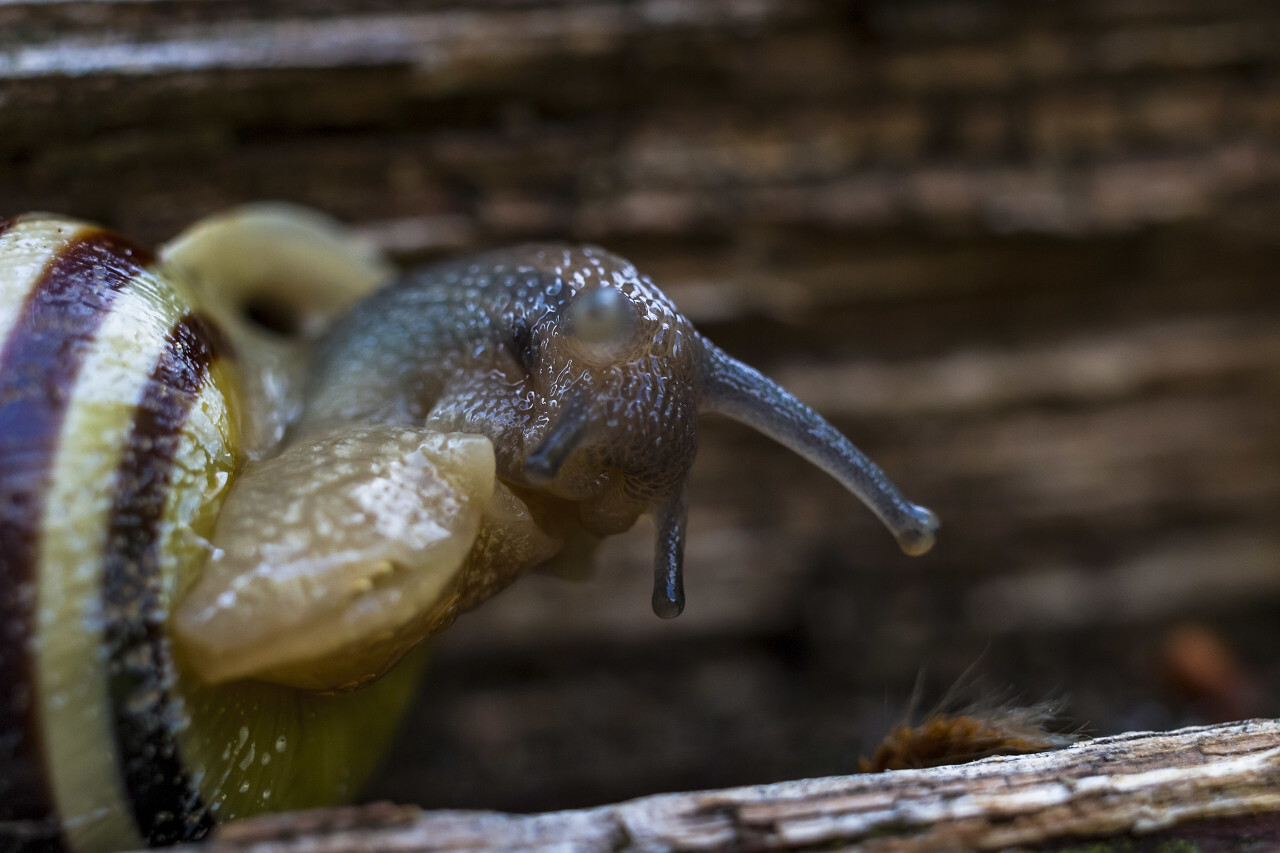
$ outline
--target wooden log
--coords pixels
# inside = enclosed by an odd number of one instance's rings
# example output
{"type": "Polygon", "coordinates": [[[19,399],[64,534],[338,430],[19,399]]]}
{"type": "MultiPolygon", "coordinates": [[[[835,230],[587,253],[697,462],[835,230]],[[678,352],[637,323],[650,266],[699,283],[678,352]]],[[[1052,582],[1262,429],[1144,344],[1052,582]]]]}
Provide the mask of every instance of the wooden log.
{"type": "Polygon", "coordinates": [[[796,388],[944,520],[939,549],[912,563],[844,492],[762,438],[707,418],[692,486],[687,614],[668,624],[648,613],[648,531],[610,542],[590,583],[530,577],[442,636],[417,710],[371,796],[451,806],[542,811],[667,791],[843,773],[903,714],[917,678],[934,698],[973,664],[1025,699],[1067,693],[1070,717],[1100,733],[1280,713],[1280,669],[1273,664],[1280,557],[1280,361],[1277,357],[1280,174],[1280,10],[1272,0],[1078,0],[1033,4],[972,0],[227,0],[0,0],[0,215],[39,208],[99,219],[149,243],[166,239],[200,215],[253,199],[280,198],[325,208],[407,263],[530,238],[593,240],[633,258],[722,346],[796,388]],[[1232,697],[1190,692],[1169,674],[1170,640],[1189,624],[1215,634],[1249,684],[1232,697]]]}
{"type": "Polygon", "coordinates": [[[1107,233],[1208,216],[1259,200],[1280,181],[1275,137],[1280,115],[1274,44],[1280,17],[1265,0],[1192,8],[1180,0],[1125,5],[1120,11],[1087,1],[1022,9],[985,2],[827,3],[814,0],[602,0],[448,3],[243,3],[17,0],[0,6],[0,211],[52,208],[103,218],[147,241],[169,236],[196,216],[247,198],[278,197],[314,204],[362,225],[383,244],[411,255],[539,235],[615,242],[629,238],[749,240],[782,227],[855,231],[922,226],[945,233],[1107,233]]]}
{"type": "Polygon", "coordinates": [[[467,851],[511,850],[616,851],[691,850],[706,851],[848,849],[870,853],[983,850],[1076,849],[1128,851],[1190,849],[1203,851],[1253,849],[1280,843],[1280,722],[1251,721],[1226,726],[1193,728],[1167,733],[1134,733],[1084,742],[1056,752],[997,758],[943,768],[793,781],[748,788],[661,795],[590,809],[531,815],[484,812],[434,812],[382,804],[362,808],[279,815],[225,825],[202,853],[347,853],[358,850],[467,851]]]}

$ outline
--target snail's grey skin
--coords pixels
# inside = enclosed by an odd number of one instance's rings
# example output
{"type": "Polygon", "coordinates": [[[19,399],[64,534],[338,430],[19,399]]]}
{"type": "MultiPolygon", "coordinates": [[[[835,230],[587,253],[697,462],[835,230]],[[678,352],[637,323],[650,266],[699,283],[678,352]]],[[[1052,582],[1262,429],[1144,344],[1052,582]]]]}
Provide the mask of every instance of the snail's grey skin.
{"type": "Polygon", "coordinates": [[[425,268],[374,295],[338,321],[320,343],[309,373],[309,390],[292,438],[328,431],[342,424],[423,424],[434,429],[483,434],[494,443],[498,478],[513,488],[544,523],[577,526],[596,536],[621,532],[647,512],[656,520],[654,611],[665,618],[680,614],[684,603],[681,572],[686,513],[684,484],[696,452],[698,412],[719,412],[753,426],[823,468],[864,501],[893,532],[906,553],[923,553],[933,544],[938,525],[933,513],[906,500],[882,471],[827,422],[761,373],[729,357],[694,329],[668,297],[626,260],[597,248],[531,244],[425,268]]]}

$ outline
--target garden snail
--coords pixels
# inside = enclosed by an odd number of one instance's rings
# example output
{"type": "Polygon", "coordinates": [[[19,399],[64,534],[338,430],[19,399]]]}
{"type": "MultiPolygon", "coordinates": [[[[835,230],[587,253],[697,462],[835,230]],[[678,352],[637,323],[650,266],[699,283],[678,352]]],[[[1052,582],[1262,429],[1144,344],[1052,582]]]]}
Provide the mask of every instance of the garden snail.
{"type": "Polygon", "coordinates": [[[388,269],[332,225],[304,212],[255,208],[199,225],[162,251],[163,263],[107,230],[52,216],[25,216],[0,224],[0,679],[0,846],[97,851],[195,840],[220,819],[340,800],[369,773],[421,669],[420,642],[536,564],[581,558],[598,538],[624,530],[646,513],[656,520],[653,610],[668,618],[682,609],[681,567],[686,513],[683,484],[695,454],[697,412],[716,411],[753,425],[831,473],[877,512],[909,554],[928,550],[938,527],[932,513],[905,500],[883,474],[837,431],[779,387],[710,344],[631,264],[600,249],[528,245],[428,267],[382,287],[388,269]],[[292,290],[308,294],[290,305],[295,336],[274,338],[243,320],[244,304],[292,290]]]}

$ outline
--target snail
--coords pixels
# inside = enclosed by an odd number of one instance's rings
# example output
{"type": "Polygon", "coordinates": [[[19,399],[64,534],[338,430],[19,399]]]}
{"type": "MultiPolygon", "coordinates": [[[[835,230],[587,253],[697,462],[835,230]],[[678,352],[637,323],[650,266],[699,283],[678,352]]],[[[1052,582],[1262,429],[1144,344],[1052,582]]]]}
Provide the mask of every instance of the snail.
{"type": "Polygon", "coordinates": [[[27,215],[0,223],[0,682],[0,848],[103,851],[198,840],[220,821],[259,812],[327,804],[348,797],[371,771],[423,669],[423,641],[533,567],[569,568],[589,560],[595,543],[651,515],[655,529],[653,611],[665,618],[681,612],[686,477],[694,461],[699,412],[718,412],[753,426],[832,474],[871,508],[912,555],[930,548],[938,527],[933,513],[908,501],[844,436],[776,384],[714,346],[629,262],[592,246],[528,245],[441,263],[399,277],[334,223],[297,208],[253,207],[199,223],[155,255],[104,229],[57,216],[27,215]]]}

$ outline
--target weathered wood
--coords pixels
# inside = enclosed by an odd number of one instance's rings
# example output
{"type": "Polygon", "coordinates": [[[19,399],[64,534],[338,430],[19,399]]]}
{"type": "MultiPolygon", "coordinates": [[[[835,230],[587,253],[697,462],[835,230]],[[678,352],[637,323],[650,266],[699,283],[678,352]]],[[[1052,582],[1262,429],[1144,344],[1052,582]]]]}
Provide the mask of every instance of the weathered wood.
{"type": "Polygon", "coordinates": [[[1274,50],[1280,17],[1265,0],[1220,4],[1079,2],[1028,7],[990,2],[829,3],[812,0],[601,0],[447,3],[241,3],[23,0],[0,5],[0,157],[10,158],[8,180],[0,181],[0,210],[53,206],[106,218],[148,240],[171,234],[194,216],[248,197],[283,197],[325,206],[400,251],[420,254],[541,234],[613,241],[629,237],[751,239],[744,229],[820,228],[856,231],[921,224],[948,232],[1102,233],[1214,214],[1276,185],[1280,98],[1274,50]]]}
{"type": "Polygon", "coordinates": [[[921,671],[927,705],[973,664],[1026,700],[1066,693],[1069,717],[1099,733],[1222,720],[1220,707],[1280,716],[1277,630],[1280,494],[1280,240],[1280,10],[1272,0],[1075,0],[1030,4],[1003,0],[228,0],[0,0],[0,214],[45,208],[102,220],[154,243],[202,215],[243,201],[276,197],[326,208],[407,262],[528,238],[595,240],[635,259],[722,346],[781,379],[832,418],[945,523],[937,552],[910,562],[845,493],[780,449],[730,424],[707,419],[692,483],[687,614],[668,624],[648,612],[648,531],[609,543],[596,579],[582,585],[531,576],[443,636],[420,704],[371,796],[443,806],[542,811],[654,793],[849,772],[903,711],[921,671]],[[1170,640],[1186,622],[1215,635],[1250,688],[1226,699],[1188,693],[1169,673],[1170,640]]]}
{"type": "Polygon", "coordinates": [[[1093,840],[1090,850],[1153,850],[1173,836],[1190,849],[1213,851],[1280,844],[1280,722],[1253,721],[1229,726],[1187,729],[1165,734],[1134,733],[1081,743],[1057,752],[1000,758],[936,769],[794,781],[749,788],[654,796],[612,806],[537,815],[516,815],[487,812],[429,812],[387,805],[276,816],[229,824],[202,851],[209,853],[340,853],[358,850],[468,851],[500,850],[619,851],[698,850],[707,851],[849,849],[870,853],[1051,848],[1093,840]]]}

